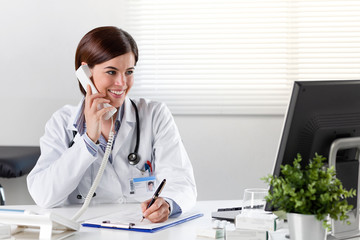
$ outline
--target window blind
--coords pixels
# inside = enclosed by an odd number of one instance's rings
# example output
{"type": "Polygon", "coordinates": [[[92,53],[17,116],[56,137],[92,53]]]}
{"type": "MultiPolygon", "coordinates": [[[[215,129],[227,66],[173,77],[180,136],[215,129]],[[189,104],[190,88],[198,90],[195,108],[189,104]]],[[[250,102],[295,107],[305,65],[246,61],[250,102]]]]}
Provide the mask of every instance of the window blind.
{"type": "Polygon", "coordinates": [[[135,73],[135,83],[130,94],[133,97],[144,97],[165,102],[174,114],[285,114],[293,81],[304,80],[360,79],[360,1],[298,0],[239,0],[235,1],[225,0],[127,0],[124,5],[125,23],[123,27],[135,38],[139,46],[140,58],[135,73]]]}

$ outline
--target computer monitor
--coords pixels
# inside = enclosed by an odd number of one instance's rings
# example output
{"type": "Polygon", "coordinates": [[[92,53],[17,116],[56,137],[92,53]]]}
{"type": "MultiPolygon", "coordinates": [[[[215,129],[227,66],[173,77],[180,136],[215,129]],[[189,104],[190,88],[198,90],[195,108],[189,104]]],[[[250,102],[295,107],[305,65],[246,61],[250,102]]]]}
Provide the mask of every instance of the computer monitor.
{"type": "MultiPolygon", "coordinates": [[[[338,80],[336,81],[298,81],[294,82],[293,90],[286,115],[279,147],[273,171],[274,176],[279,176],[281,170],[280,165],[292,164],[298,153],[300,153],[303,159],[300,165],[304,166],[308,164],[310,159],[314,157],[316,152],[328,159],[330,147],[332,143],[335,139],[360,136],[360,80],[338,80]]],[[[357,190],[359,166],[356,154],[357,154],[357,149],[348,149],[339,151],[336,157],[336,170],[337,176],[342,182],[344,187],[348,190],[352,188],[357,190]]],[[[357,204],[357,196],[347,200],[351,204],[356,208],[357,204]]],[[[268,203],[265,210],[274,210],[268,203]]]]}

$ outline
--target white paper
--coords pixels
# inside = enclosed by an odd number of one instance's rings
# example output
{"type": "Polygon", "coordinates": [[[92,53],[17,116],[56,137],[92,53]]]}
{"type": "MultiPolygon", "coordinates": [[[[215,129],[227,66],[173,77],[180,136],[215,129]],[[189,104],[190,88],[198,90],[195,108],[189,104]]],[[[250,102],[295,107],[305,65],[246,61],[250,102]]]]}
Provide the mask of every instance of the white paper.
{"type": "Polygon", "coordinates": [[[93,219],[88,220],[83,223],[87,224],[91,224],[105,226],[109,227],[128,228],[130,223],[134,224],[131,228],[138,229],[153,229],[169,225],[169,224],[181,221],[192,216],[199,214],[199,212],[191,212],[183,214],[176,218],[170,218],[166,221],[161,223],[153,223],[146,219],[141,222],[142,218],[142,214],[141,210],[140,205],[134,204],[129,204],[127,208],[125,208],[121,211],[101,217],[93,219]]]}

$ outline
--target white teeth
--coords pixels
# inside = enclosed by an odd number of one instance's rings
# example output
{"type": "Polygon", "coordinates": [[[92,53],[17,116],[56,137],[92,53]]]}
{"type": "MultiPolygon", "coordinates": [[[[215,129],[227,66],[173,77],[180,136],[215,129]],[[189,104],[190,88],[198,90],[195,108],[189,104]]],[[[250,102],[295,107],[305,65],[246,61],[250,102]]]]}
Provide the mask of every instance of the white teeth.
{"type": "Polygon", "coordinates": [[[110,92],[115,94],[119,95],[123,94],[124,91],[117,91],[109,90],[110,92]]]}

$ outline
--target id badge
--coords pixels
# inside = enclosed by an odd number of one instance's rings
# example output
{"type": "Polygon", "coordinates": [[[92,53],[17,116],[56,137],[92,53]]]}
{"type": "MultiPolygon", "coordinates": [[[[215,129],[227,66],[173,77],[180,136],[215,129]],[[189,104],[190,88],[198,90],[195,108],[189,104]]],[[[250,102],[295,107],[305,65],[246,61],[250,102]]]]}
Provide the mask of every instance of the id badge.
{"type": "Polygon", "coordinates": [[[150,195],[150,196],[155,192],[156,186],[156,177],[154,176],[151,176],[147,177],[143,177],[130,179],[130,194],[132,195],[145,196],[150,195]]]}

